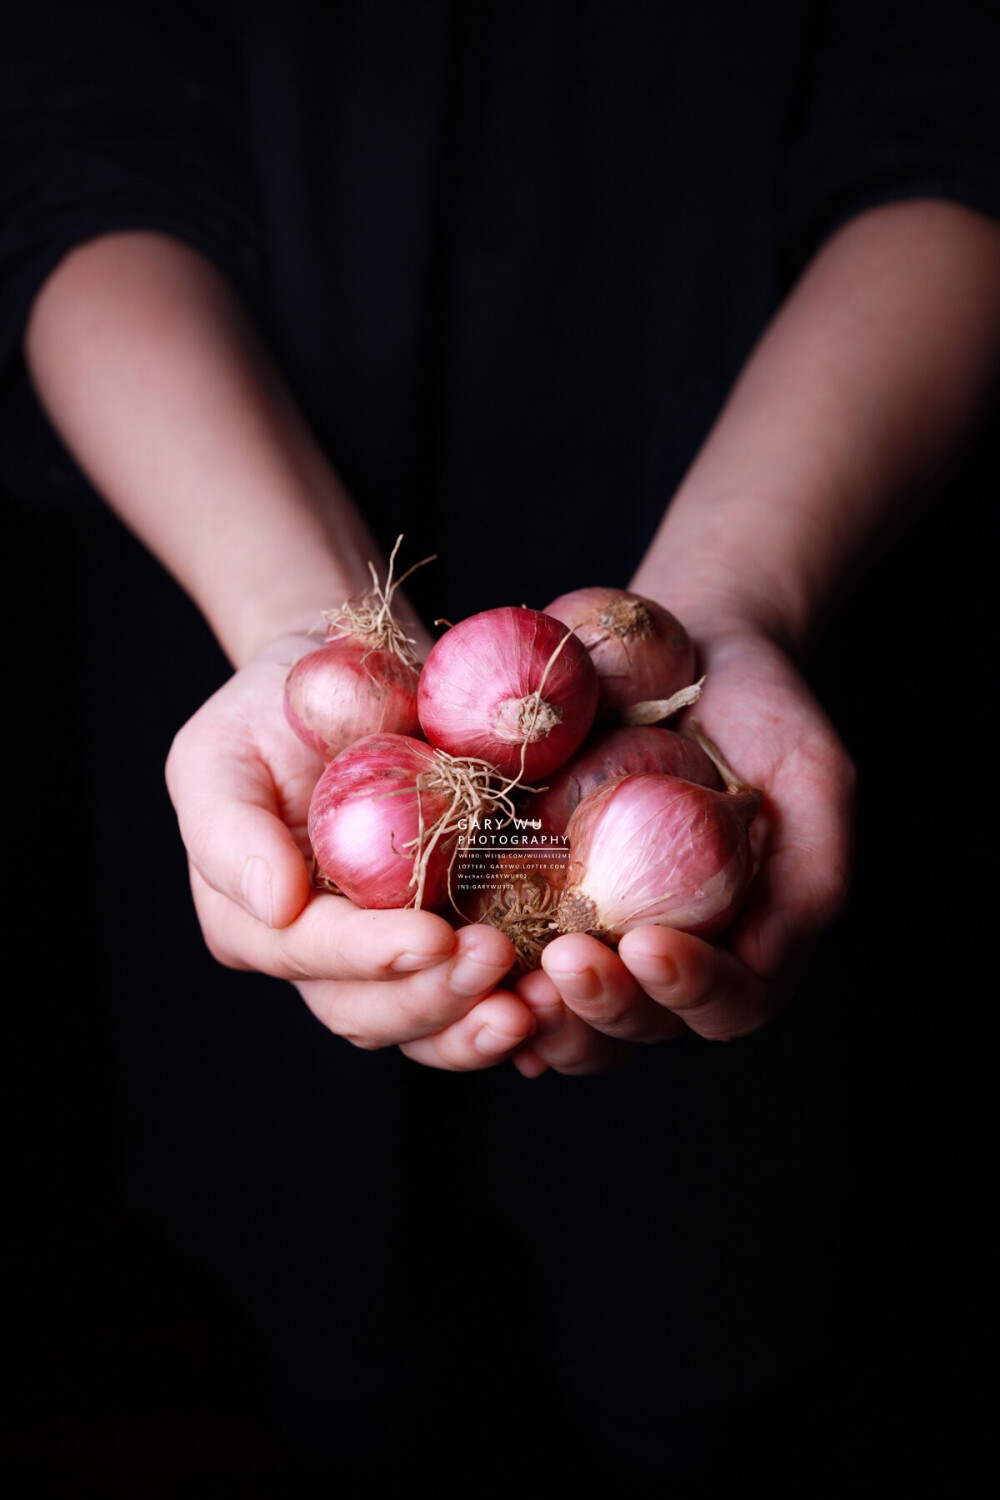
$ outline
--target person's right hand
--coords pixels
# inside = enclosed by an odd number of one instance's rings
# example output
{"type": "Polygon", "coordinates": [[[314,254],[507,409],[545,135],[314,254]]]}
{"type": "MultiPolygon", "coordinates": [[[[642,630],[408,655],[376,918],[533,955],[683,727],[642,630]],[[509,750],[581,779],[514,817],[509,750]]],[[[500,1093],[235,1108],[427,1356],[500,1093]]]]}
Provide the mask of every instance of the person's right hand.
{"type": "Polygon", "coordinates": [[[535,1023],[529,1008],[511,993],[496,990],[513,961],[513,947],[498,931],[479,923],[456,932],[442,916],[418,910],[361,910],[344,898],[319,892],[312,887],[306,821],[311,792],[324,766],[319,757],[299,742],[283,717],[283,680],[293,660],[318,642],[290,636],[273,644],[238,671],[177,734],[167,764],[167,782],[189,858],[193,895],[206,943],[215,958],[229,967],[251,969],[292,981],[317,1017],[334,1032],[367,1050],[396,1044],[417,1063],[453,1070],[481,1069],[505,1060],[534,1033],[535,1023]]]}

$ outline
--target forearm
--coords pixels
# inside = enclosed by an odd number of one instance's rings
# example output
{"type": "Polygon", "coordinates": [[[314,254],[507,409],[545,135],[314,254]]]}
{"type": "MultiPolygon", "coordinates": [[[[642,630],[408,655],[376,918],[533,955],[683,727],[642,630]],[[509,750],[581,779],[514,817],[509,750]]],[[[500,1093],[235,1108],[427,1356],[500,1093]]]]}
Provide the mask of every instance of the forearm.
{"type": "Polygon", "coordinates": [[[980,410],[1000,362],[1000,225],[947,203],[928,201],[886,206],[850,222],[817,255],[759,343],[710,435],[685,479],[634,581],[639,591],[664,600],[702,638],[753,625],[799,653],[864,560],[926,490],[980,410]]]}
{"type": "Polygon", "coordinates": [[[83,245],[61,261],[35,301],[26,334],[25,353],[38,394],[62,438],[104,498],[172,573],[200,607],[231,659],[238,665],[274,636],[314,626],[319,612],[367,586],[374,544],[295,407],[232,290],[216,270],[189,247],[161,236],[137,233],[108,236],[83,245]]]}

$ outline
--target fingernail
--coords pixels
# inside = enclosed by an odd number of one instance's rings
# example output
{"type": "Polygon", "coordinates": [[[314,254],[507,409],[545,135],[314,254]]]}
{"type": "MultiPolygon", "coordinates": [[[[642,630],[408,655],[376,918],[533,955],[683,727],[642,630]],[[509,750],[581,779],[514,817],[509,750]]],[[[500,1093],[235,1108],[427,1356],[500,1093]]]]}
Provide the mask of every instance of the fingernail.
{"type": "Polygon", "coordinates": [[[488,1025],[479,1030],[474,1039],[474,1045],[477,1051],[483,1055],[493,1057],[498,1057],[508,1054],[522,1038],[509,1036],[495,1031],[488,1025]]]}
{"type": "Polygon", "coordinates": [[[485,964],[479,962],[470,955],[461,955],[455,962],[448,979],[449,988],[456,994],[465,997],[483,993],[497,982],[497,965],[493,963],[485,964]]]}
{"type": "Polygon", "coordinates": [[[531,1048],[517,1052],[511,1061],[519,1073],[527,1080],[531,1080],[541,1076],[549,1070],[549,1065],[540,1058],[531,1048]]]}
{"type": "Polygon", "coordinates": [[[595,971],[588,967],[578,971],[550,971],[550,976],[559,989],[576,1000],[589,1001],[597,998],[601,991],[601,984],[595,971]]]}
{"type": "Polygon", "coordinates": [[[389,967],[392,972],[399,973],[409,973],[418,971],[441,962],[448,955],[440,953],[421,953],[413,951],[404,951],[395,958],[389,967]]]}
{"type": "Polygon", "coordinates": [[[272,883],[270,867],[265,860],[258,856],[250,856],[245,862],[241,876],[240,889],[244,903],[254,917],[269,926],[273,926],[273,912],[272,883]]]}
{"type": "Polygon", "coordinates": [[[675,987],[679,980],[679,970],[674,960],[666,956],[640,955],[633,957],[630,953],[628,965],[635,977],[640,983],[654,985],[659,989],[675,987]]]}

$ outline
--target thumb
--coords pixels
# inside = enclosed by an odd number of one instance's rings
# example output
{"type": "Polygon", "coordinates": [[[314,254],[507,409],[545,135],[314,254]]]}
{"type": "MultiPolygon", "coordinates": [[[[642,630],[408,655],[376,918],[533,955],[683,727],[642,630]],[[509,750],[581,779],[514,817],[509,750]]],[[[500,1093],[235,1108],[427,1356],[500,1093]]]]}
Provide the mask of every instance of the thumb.
{"type": "Polygon", "coordinates": [[[273,774],[255,747],[235,737],[220,741],[199,724],[197,715],[176,737],[166,765],[167,785],[190,860],[207,884],[271,928],[288,926],[303,909],[311,891],[307,865],[292,833],[280,816],[280,801],[273,774]]]}

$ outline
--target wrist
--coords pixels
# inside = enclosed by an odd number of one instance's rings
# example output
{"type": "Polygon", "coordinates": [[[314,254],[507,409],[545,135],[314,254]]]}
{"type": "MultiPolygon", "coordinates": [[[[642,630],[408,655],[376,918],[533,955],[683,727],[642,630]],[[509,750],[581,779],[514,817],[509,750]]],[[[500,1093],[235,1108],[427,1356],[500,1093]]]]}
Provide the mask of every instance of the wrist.
{"type": "Polygon", "coordinates": [[[297,407],[239,299],[218,270],[190,247],[164,236],[137,232],[103,236],[72,250],[51,274],[35,299],[25,336],[25,357],[41,402],[64,442],[107,502],[176,579],[201,610],[230,660],[239,667],[271,639],[321,626],[321,612],[370,587],[369,559],[381,568],[382,559],[367,529],[297,407]]]}
{"type": "Polygon", "coordinates": [[[764,636],[793,658],[801,657],[813,629],[818,611],[809,600],[807,587],[794,588],[789,580],[765,576],[742,550],[736,556],[716,546],[707,557],[685,552],[671,542],[663,549],[652,549],[634,576],[630,587],[636,592],[657,601],[674,614],[702,649],[738,638],[764,636]]]}
{"type": "Polygon", "coordinates": [[[324,612],[339,607],[346,599],[364,591],[364,586],[350,583],[332,569],[330,575],[307,577],[293,588],[272,590],[262,597],[261,591],[249,591],[243,600],[230,601],[225,618],[213,618],[211,607],[205,608],[206,616],[228,657],[237,668],[270,653],[274,643],[303,643],[296,656],[321,644],[326,634],[324,612]]]}
{"type": "MultiPolygon", "coordinates": [[[[237,668],[253,660],[279,659],[289,666],[301,656],[322,646],[327,639],[328,623],[325,615],[350,601],[355,602],[371,592],[372,582],[370,575],[365,586],[352,588],[338,582],[324,592],[308,596],[322,601],[314,606],[303,606],[301,600],[291,602],[287,608],[256,612],[248,622],[241,648],[229,653],[237,668]]],[[[426,656],[433,641],[403,595],[396,595],[391,603],[392,616],[407,637],[421,662],[426,656]]]]}

